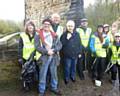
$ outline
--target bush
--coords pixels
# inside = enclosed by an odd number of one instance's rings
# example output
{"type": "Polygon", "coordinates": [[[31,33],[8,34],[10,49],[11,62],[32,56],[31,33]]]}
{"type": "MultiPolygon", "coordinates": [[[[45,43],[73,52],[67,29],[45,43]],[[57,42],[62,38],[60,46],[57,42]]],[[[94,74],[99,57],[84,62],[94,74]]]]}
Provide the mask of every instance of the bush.
{"type": "Polygon", "coordinates": [[[10,21],[0,20],[0,34],[9,33],[10,32],[14,32],[23,31],[23,26],[22,22],[18,22],[10,21]]]}

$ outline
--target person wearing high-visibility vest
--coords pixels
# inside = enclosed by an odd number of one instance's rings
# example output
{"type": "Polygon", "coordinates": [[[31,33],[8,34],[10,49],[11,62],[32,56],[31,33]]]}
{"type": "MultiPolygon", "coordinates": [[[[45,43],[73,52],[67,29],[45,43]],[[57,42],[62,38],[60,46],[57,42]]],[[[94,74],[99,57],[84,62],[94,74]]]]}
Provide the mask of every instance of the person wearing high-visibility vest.
{"type": "MultiPolygon", "coordinates": [[[[111,45],[113,43],[113,39],[112,38],[111,39],[112,35],[110,28],[110,25],[109,24],[105,24],[103,25],[104,31],[104,37],[107,37],[110,42],[111,45]]],[[[106,64],[105,66],[106,68],[109,63],[110,59],[109,48],[106,49],[107,54],[106,59],[106,64]]]]}
{"type": "Polygon", "coordinates": [[[111,36],[112,32],[111,34],[110,25],[109,24],[105,24],[103,25],[104,31],[104,35],[108,36],[108,40],[109,38],[110,40],[110,42],[111,44],[113,40],[111,40],[112,39],[111,36]]]}
{"type": "MultiPolygon", "coordinates": [[[[51,16],[52,25],[51,23],[52,27],[51,25],[51,31],[55,32],[57,35],[59,39],[60,39],[60,38],[63,33],[63,26],[61,26],[60,22],[61,24],[61,18],[59,14],[57,13],[53,13],[51,16]]],[[[49,71],[51,70],[49,69],[48,68],[47,79],[48,80],[47,83],[50,83],[51,76],[49,71]]],[[[60,54],[60,63],[63,64],[63,55],[61,51],[60,54]]]]}
{"type": "Polygon", "coordinates": [[[93,34],[92,35],[90,41],[90,49],[95,58],[95,61],[92,66],[92,79],[95,80],[95,84],[97,85],[96,82],[98,79],[100,83],[103,76],[103,73],[105,69],[104,67],[106,62],[105,63],[106,59],[106,49],[109,45],[109,41],[108,38],[104,37],[103,34],[103,25],[98,25],[97,30],[98,31],[93,34]]]}
{"type": "MultiPolygon", "coordinates": [[[[26,22],[25,27],[25,32],[21,33],[20,36],[18,48],[18,59],[19,65],[20,63],[22,67],[30,57],[34,50],[35,50],[34,43],[35,28],[35,27],[34,23],[30,20],[26,22]]],[[[25,84],[23,84],[23,88],[27,91],[31,89],[29,88],[33,87],[31,85],[33,82],[34,73],[32,69],[31,71],[32,72],[28,74],[27,77],[24,78],[25,84]]],[[[33,59],[33,63],[32,61],[30,65],[32,66],[33,65],[36,71],[36,68],[35,59],[33,59]]]]}
{"type": "Polygon", "coordinates": [[[117,85],[116,84],[117,73],[118,72],[119,86],[119,91],[120,89],[120,33],[116,32],[118,33],[115,33],[114,37],[114,41],[112,45],[110,46],[111,58],[111,62],[113,65],[111,68],[111,78],[113,86],[117,85]],[[118,70],[119,71],[117,71],[117,70],[118,70]]]}
{"type": "Polygon", "coordinates": [[[53,13],[51,16],[52,25],[52,29],[51,30],[56,33],[59,38],[60,38],[63,33],[63,28],[60,24],[61,19],[59,14],[57,13],[53,13]]]}
{"type": "Polygon", "coordinates": [[[82,55],[78,57],[78,63],[77,61],[78,68],[77,66],[78,70],[78,73],[81,80],[84,80],[85,79],[83,71],[84,71],[87,66],[88,71],[90,71],[90,60],[89,62],[90,58],[90,54],[89,45],[89,40],[91,35],[92,29],[88,27],[88,20],[85,18],[83,18],[82,20],[81,18],[80,27],[75,30],[79,33],[81,42],[82,44],[82,48],[83,52],[82,50],[82,55]]]}
{"type": "Polygon", "coordinates": [[[51,92],[55,93],[57,95],[61,95],[61,93],[59,89],[58,88],[58,83],[57,70],[57,66],[59,65],[60,61],[59,54],[60,49],[61,51],[62,45],[59,38],[58,37],[55,32],[52,32],[50,28],[51,28],[51,20],[49,19],[44,19],[42,23],[42,29],[36,30],[38,31],[36,35],[35,33],[35,47],[38,52],[41,53],[41,58],[40,56],[39,61],[41,61],[39,65],[40,70],[39,79],[39,87],[38,85],[39,95],[41,96],[45,96],[45,94],[47,83],[46,83],[48,68],[50,68],[50,71],[49,71],[51,75],[50,85],[51,89],[50,87],[51,92]]]}

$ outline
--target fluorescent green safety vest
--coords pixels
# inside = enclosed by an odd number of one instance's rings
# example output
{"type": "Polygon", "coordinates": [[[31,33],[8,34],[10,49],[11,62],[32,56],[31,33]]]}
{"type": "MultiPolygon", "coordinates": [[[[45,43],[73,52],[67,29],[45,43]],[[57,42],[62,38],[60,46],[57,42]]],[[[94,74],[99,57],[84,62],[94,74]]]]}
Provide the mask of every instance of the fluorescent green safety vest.
{"type": "MultiPolygon", "coordinates": [[[[29,60],[28,59],[33,51],[35,50],[34,41],[34,39],[32,39],[32,41],[29,40],[29,36],[25,33],[21,33],[20,35],[23,41],[23,57],[25,60],[29,60]]],[[[36,55],[34,56],[35,60],[38,60],[40,58],[41,54],[37,51],[36,50],[36,55]]],[[[41,40],[40,39],[40,41],[41,41],[41,40]]]]}
{"type": "Polygon", "coordinates": [[[112,64],[116,64],[118,61],[119,66],[120,64],[120,55],[119,57],[120,53],[120,47],[117,51],[117,47],[114,45],[112,45],[111,48],[112,52],[111,61],[112,64]]]}
{"type": "Polygon", "coordinates": [[[20,35],[23,41],[23,57],[25,60],[29,60],[28,59],[33,51],[35,50],[34,44],[34,40],[33,38],[30,42],[29,37],[26,33],[21,33],[20,35]]]}
{"type": "Polygon", "coordinates": [[[38,60],[40,60],[38,59],[42,56],[41,55],[37,50],[36,53],[35,59],[38,60]]]}
{"type": "Polygon", "coordinates": [[[99,57],[106,57],[106,49],[101,47],[104,45],[102,44],[99,38],[94,35],[92,35],[92,39],[94,37],[95,38],[95,42],[94,46],[96,51],[96,55],[99,57]]]}
{"type": "Polygon", "coordinates": [[[87,28],[85,33],[84,30],[81,28],[77,28],[76,30],[80,35],[82,45],[86,48],[88,45],[90,36],[92,31],[91,28],[87,28]]]}

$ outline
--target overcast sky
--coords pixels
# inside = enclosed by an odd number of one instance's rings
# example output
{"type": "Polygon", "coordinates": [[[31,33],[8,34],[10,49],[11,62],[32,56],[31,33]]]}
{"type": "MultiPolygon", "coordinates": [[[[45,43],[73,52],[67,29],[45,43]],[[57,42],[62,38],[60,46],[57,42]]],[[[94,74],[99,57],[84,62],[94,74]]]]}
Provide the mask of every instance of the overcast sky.
{"type": "MultiPolygon", "coordinates": [[[[25,14],[24,9],[24,0],[0,0],[0,19],[9,20],[19,21],[24,20],[25,15],[24,12],[25,14]]],[[[88,6],[91,2],[93,5],[94,0],[84,0],[85,7],[88,6]]]]}

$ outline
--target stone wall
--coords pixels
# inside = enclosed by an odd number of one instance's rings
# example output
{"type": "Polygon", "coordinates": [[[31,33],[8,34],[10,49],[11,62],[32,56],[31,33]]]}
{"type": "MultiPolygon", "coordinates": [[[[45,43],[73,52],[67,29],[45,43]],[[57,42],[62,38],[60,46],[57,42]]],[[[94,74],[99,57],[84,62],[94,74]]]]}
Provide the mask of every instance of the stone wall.
{"type": "Polygon", "coordinates": [[[33,19],[36,24],[36,26],[39,26],[40,25],[42,20],[47,17],[51,15],[53,13],[59,13],[62,17],[63,20],[65,17],[66,12],[69,10],[70,2],[70,0],[25,0],[25,12],[26,16],[25,14],[25,19],[33,19]]]}

